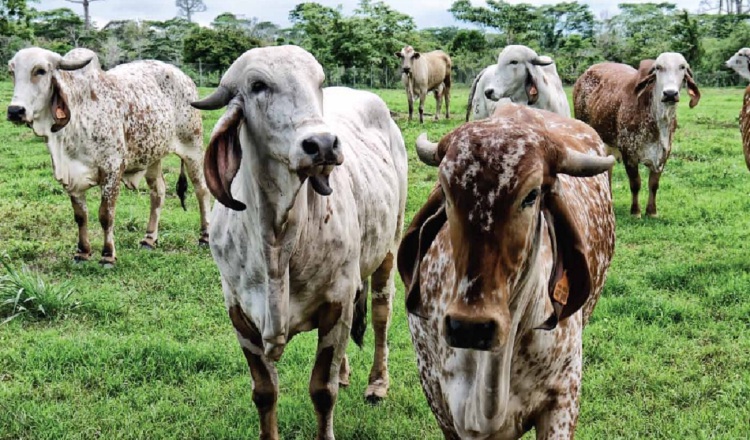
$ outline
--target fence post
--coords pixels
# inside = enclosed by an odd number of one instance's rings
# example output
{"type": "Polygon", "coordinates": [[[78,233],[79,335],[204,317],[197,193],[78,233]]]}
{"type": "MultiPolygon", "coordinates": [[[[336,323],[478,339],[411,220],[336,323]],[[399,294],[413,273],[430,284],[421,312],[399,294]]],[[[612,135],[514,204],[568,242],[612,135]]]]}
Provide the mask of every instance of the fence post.
{"type": "Polygon", "coordinates": [[[198,62],[199,66],[199,87],[203,87],[203,83],[202,66],[202,62],[199,58],[198,62]]]}

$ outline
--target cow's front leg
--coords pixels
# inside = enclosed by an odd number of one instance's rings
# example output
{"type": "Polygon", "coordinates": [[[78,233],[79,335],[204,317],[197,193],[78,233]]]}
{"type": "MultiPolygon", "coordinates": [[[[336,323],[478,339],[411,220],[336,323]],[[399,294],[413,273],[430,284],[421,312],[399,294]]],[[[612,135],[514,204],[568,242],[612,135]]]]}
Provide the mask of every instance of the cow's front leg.
{"type": "MultiPolygon", "coordinates": [[[[318,428],[317,440],[334,440],[333,423],[333,412],[338,392],[340,375],[340,366],[348,340],[353,311],[351,301],[346,301],[342,303],[326,303],[318,310],[318,343],[315,363],[313,369],[309,386],[309,392],[316,412],[318,428]]],[[[352,290],[352,299],[355,294],[352,290]]]]}
{"type": "Polygon", "coordinates": [[[253,387],[252,398],[259,415],[261,440],[279,440],[277,417],[278,385],[278,375],[274,364],[263,355],[262,339],[256,327],[245,318],[239,306],[235,306],[229,309],[229,315],[237,334],[237,337],[247,362],[251,374],[253,387]]]}
{"type": "Polygon", "coordinates": [[[658,216],[657,212],[656,201],[656,195],[659,187],[659,183],[661,175],[662,174],[658,172],[650,171],[648,184],[649,188],[649,197],[647,205],[646,212],[647,216],[654,218],[658,216]]]}
{"type": "Polygon", "coordinates": [[[73,259],[78,262],[83,261],[89,261],[91,254],[91,248],[87,229],[88,215],[85,193],[82,193],[78,195],[71,194],[70,197],[74,213],[74,218],[78,226],[78,242],[76,252],[73,259]]]}
{"type": "Polygon", "coordinates": [[[433,92],[436,102],[436,112],[434,116],[434,120],[437,121],[439,120],[439,115],[441,111],[442,105],[442,93],[443,89],[442,86],[441,86],[433,92]]]}
{"type": "Polygon", "coordinates": [[[119,195],[121,174],[119,173],[111,173],[104,176],[101,186],[101,202],[99,210],[99,219],[104,235],[104,242],[100,264],[105,267],[111,267],[115,264],[116,258],[116,253],[114,239],[114,230],[115,208],[117,199],[119,195]]]}
{"type": "Polygon", "coordinates": [[[424,106],[426,99],[427,93],[425,92],[420,92],[419,100],[419,116],[420,124],[423,124],[424,121],[423,117],[424,111],[424,106]]]}
{"type": "Polygon", "coordinates": [[[641,211],[638,199],[639,193],[641,186],[641,179],[639,173],[637,161],[634,165],[629,164],[625,159],[624,163],[626,170],[628,176],[632,199],[631,204],[631,215],[638,218],[641,216],[641,211]]]}
{"type": "Polygon", "coordinates": [[[376,403],[385,397],[389,386],[387,333],[389,326],[392,307],[392,302],[395,291],[395,286],[393,265],[394,261],[393,253],[389,252],[384,260],[372,276],[372,313],[371,318],[374,330],[375,348],[373,363],[369,377],[368,386],[365,392],[365,397],[369,403],[376,403]]]}
{"type": "Polygon", "coordinates": [[[148,249],[152,249],[156,246],[158,239],[158,228],[161,210],[164,202],[166,187],[162,171],[161,160],[148,168],[145,175],[146,181],[150,190],[150,216],[145,237],[140,243],[142,248],[148,249]]]}
{"type": "Polygon", "coordinates": [[[408,120],[411,122],[413,120],[414,104],[414,95],[410,92],[407,89],[407,94],[408,106],[409,116],[408,120]]]}

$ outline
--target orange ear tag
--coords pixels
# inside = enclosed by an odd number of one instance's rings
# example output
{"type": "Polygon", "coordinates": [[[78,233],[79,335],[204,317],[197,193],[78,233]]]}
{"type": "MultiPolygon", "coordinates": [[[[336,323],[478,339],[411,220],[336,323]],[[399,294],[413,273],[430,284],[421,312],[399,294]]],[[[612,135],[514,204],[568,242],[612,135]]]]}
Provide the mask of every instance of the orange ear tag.
{"type": "Polygon", "coordinates": [[[66,117],[65,111],[60,107],[57,107],[55,111],[55,117],[58,119],[65,119],[66,117]]]}
{"type": "Polygon", "coordinates": [[[567,275],[567,271],[564,271],[562,278],[558,281],[554,289],[553,296],[554,300],[562,305],[566,305],[567,303],[569,292],[569,284],[567,275]]]}
{"type": "Polygon", "coordinates": [[[688,89],[688,92],[689,96],[694,97],[696,96],[695,92],[691,89],[688,89]]]}

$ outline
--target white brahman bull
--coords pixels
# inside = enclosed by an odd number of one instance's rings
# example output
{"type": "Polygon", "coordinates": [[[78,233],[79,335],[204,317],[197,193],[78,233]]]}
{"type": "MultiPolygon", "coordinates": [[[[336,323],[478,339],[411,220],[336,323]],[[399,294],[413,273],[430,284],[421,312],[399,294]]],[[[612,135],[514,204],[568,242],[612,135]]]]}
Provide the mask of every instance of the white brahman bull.
{"type": "Polygon", "coordinates": [[[218,201],[213,211],[210,246],[221,275],[226,305],[253,379],[253,398],[260,416],[260,433],[262,439],[278,439],[276,408],[279,384],[275,364],[293,335],[318,328],[318,347],[309,390],[318,417],[318,439],[333,439],[333,411],[340,383],[348,383],[345,350],[350,334],[361,344],[364,314],[355,312],[355,296],[360,289],[358,304],[366,300],[366,281],[371,277],[375,356],[365,397],[371,401],[384,397],[389,386],[386,337],[394,291],[394,260],[401,234],[407,191],[407,157],[403,139],[384,102],[372,93],[337,87],[323,89],[324,70],[311,54],[296,46],[254,48],[238,58],[223,76],[219,87],[211,96],[193,105],[201,109],[228,108],[214,128],[205,159],[207,185],[218,201]]]}
{"type": "Polygon", "coordinates": [[[508,45],[499,54],[497,63],[486,68],[475,78],[470,93],[467,106],[466,122],[472,113],[475,120],[489,117],[494,111],[499,101],[512,102],[550,111],[565,116],[570,116],[570,107],[553,60],[547,56],[541,56],[528,47],[520,45],[508,45]]]}

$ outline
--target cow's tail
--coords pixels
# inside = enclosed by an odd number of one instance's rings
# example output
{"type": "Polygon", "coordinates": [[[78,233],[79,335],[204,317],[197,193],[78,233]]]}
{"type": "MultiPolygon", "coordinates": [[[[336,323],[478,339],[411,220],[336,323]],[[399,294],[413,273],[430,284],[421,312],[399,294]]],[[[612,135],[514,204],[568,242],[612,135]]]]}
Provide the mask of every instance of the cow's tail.
{"type": "Polygon", "coordinates": [[[369,281],[363,281],[361,288],[357,290],[354,302],[354,308],[352,325],[350,333],[352,338],[357,345],[362,348],[367,325],[367,305],[369,286],[369,281]]]}
{"type": "Polygon", "coordinates": [[[181,164],[180,173],[176,186],[176,192],[180,200],[182,208],[186,211],[185,198],[186,193],[188,188],[188,181],[186,176],[185,165],[184,160],[181,160],[181,164]]]}
{"type": "Polygon", "coordinates": [[[473,108],[473,101],[477,86],[480,79],[487,69],[485,68],[477,75],[473,81],[468,99],[465,122],[468,122],[470,117],[471,112],[473,108]]]}

